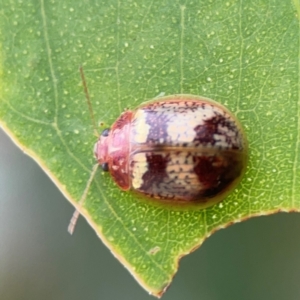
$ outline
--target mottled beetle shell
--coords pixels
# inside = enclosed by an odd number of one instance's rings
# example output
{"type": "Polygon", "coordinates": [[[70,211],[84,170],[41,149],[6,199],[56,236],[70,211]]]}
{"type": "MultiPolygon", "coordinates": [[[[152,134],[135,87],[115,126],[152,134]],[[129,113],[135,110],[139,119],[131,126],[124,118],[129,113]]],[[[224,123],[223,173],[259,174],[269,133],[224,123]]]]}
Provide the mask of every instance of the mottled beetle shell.
{"type": "Polygon", "coordinates": [[[123,112],[110,129],[101,135],[95,146],[95,154],[99,164],[108,169],[115,182],[123,190],[132,189],[149,197],[173,202],[188,203],[212,204],[223,199],[239,181],[244,173],[247,160],[247,143],[241,127],[238,121],[226,108],[211,100],[191,95],[173,95],[140,105],[135,110],[123,112]]]}

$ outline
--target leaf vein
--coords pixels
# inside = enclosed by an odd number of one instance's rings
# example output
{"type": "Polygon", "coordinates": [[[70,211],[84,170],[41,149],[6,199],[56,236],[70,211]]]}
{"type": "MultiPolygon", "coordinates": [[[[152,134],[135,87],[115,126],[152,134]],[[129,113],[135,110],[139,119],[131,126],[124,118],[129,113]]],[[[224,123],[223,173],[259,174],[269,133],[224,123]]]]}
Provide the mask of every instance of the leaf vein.
{"type": "Polygon", "coordinates": [[[89,172],[90,171],[71,151],[63,137],[61,131],[58,126],[58,96],[57,79],[55,75],[52,59],[52,51],[50,45],[47,27],[46,15],[45,11],[44,0],[40,0],[41,6],[41,12],[43,23],[43,30],[46,46],[47,56],[50,69],[51,76],[53,84],[54,94],[55,111],[54,114],[54,122],[53,126],[55,129],[59,138],[66,149],[66,150],[70,157],[71,157],[85,170],[89,172]]]}

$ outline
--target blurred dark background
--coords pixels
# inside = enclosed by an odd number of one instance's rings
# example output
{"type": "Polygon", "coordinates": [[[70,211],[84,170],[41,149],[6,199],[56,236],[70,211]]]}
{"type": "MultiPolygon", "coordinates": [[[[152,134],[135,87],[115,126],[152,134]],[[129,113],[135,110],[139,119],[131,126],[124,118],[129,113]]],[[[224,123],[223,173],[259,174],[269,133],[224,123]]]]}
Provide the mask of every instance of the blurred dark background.
{"type": "MultiPolygon", "coordinates": [[[[66,300],[96,299],[107,300],[155,299],[144,291],[124,267],[117,261],[84,220],[80,217],[74,236],[67,234],[67,227],[74,209],[35,162],[19,150],[0,129],[0,300],[26,299],[35,300],[61,299],[66,300]]],[[[218,300],[235,299],[273,299],[300,299],[300,214],[289,214],[281,213],[273,216],[255,218],[219,231],[212,236],[195,252],[181,260],[180,267],[170,288],[163,297],[164,300],[192,299],[218,300]]]]}

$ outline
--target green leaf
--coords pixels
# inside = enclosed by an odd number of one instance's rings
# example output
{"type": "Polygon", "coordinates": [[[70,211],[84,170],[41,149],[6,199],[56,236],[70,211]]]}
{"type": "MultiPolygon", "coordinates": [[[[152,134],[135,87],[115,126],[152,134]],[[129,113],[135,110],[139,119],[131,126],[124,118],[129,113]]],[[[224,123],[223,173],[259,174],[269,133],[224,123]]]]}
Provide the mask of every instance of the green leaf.
{"type": "Polygon", "coordinates": [[[300,49],[299,36],[300,4],[298,0],[210,1],[116,1],[34,1],[1,0],[0,8],[0,125],[24,151],[33,157],[54,181],[64,194],[80,211],[117,258],[124,264],[144,288],[159,297],[169,285],[178,267],[178,260],[198,247],[214,231],[253,216],[264,215],[280,211],[298,211],[300,204],[300,111],[299,88],[300,75],[299,58],[300,49]],[[125,108],[132,108],[163,93],[167,95],[179,93],[201,95],[219,101],[233,111],[243,124],[249,141],[250,157],[247,172],[239,187],[221,203],[209,208],[196,210],[169,208],[139,201],[129,192],[120,191],[109,176],[98,170],[89,188],[88,184],[95,162],[92,151],[95,138],[79,72],[79,65],[83,65],[96,120],[109,127],[125,108]],[[88,185],[88,195],[82,207],[77,204],[88,185]]]}

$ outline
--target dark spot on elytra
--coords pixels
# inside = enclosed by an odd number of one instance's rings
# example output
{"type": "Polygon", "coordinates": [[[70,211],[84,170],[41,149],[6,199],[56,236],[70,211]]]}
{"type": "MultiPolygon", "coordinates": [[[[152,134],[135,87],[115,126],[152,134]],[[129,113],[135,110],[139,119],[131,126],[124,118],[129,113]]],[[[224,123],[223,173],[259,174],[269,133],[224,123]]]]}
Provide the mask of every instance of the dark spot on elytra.
{"type": "Polygon", "coordinates": [[[147,112],[146,117],[146,122],[149,126],[150,129],[147,138],[147,143],[150,144],[162,144],[167,142],[168,135],[167,132],[167,126],[170,120],[171,116],[171,114],[167,113],[163,113],[150,109],[149,111],[147,107],[146,112],[147,112]]]}
{"type": "Polygon", "coordinates": [[[143,183],[140,189],[144,191],[150,191],[152,190],[152,186],[156,185],[160,186],[158,185],[163,182],[166,177],[168,177],[168,175],[166,171],[167,166],[170,160],[169,155],[155,154],[151,153],[147,153],[146,155],[146,159],[148,167],[148,170],[144,173],[142,177],[143,183]]]}
{"type": "Polygon", "coordinates": [[[243,158],[241,155],[234,153],[223,153],[219,154],[210,156],[203,155],[201,156],[194,156],[193,159],[195,165],[194,170],[197,176],[200,183],[203,187],[201,193],[201,197],[213,197],[217,195],[225,190],[239,177],[243,170],[243,158]]]}
{"type": "Polygon", "coordinates": [[[231,149],[238,149],[242,146],[236,144],[236,137],[239,133],[239,130],[234,122],[222,115],[216,113],[213,117],[204,121],[204,123],[195,127],[194,130],[196,132],[196,136],[194,139],[194,143],[198,146],[214,145],[219,140],[216,140],[214,135],[217,134],[225,136],[225,140],[228,145],[231,149]],[[230,133],[234,132],[236,134],[233,136],[229,136],[223,129],[221,132],[220,128],[226,128],[230,133]]]}

